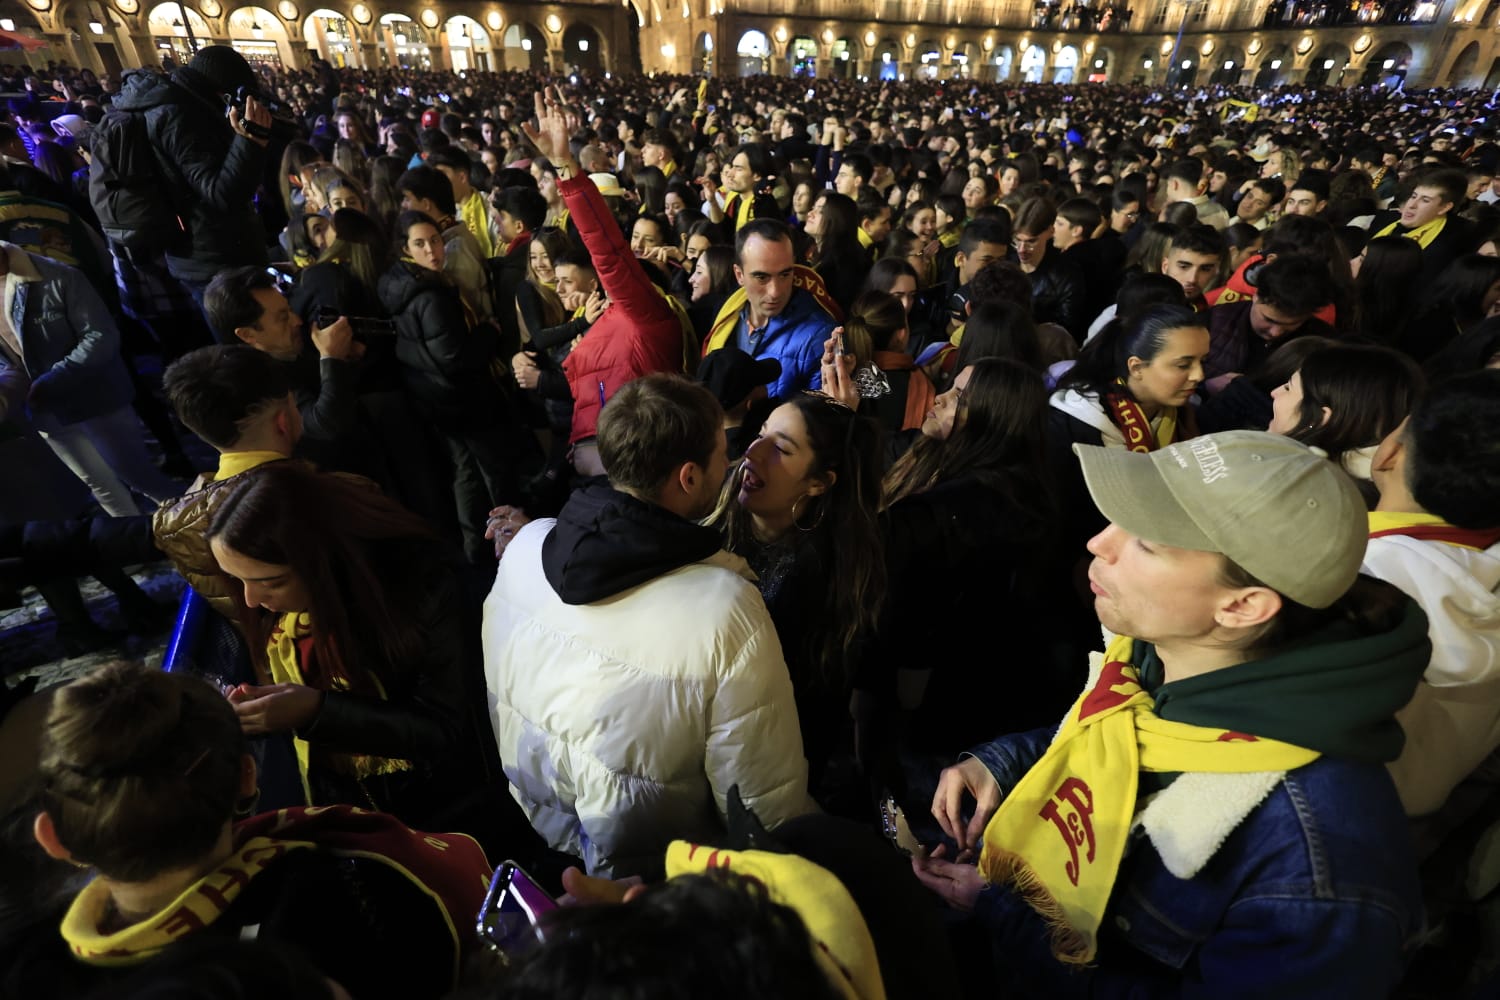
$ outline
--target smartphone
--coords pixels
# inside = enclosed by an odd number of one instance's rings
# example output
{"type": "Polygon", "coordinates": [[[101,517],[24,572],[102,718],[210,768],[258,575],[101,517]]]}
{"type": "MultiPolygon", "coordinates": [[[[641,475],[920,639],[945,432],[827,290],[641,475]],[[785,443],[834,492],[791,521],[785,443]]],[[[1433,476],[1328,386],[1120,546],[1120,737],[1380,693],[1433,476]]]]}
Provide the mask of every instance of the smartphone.
{"type": "Polygon", "coordinates": [[[927,852],[912,832],[902,809],[891,795],[887,795],[881,800],[879,808],[883,835],[902,853],[908,856],[923,857],[927,852]]]}
{"type": "Polygon", "coordinates": [[[476,929],[480,938],[507,956],[521,955],[533,949],[543,941],[544,935],[539,923],[541,916],[559,906],[534,880],[512,861],[505,861],[495,872],[477,919],[476,929]]]}

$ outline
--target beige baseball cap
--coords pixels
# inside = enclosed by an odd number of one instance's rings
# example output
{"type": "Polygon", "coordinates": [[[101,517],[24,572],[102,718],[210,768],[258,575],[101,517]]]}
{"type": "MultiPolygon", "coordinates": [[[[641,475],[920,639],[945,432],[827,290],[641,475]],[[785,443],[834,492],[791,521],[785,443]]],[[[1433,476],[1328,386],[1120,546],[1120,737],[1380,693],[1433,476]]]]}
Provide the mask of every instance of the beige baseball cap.
{"type": "Polygon", "coordinates": [[[1144,455],[1117,448],[1074,444],[1086,484],[1098,508],[1111,522],[1144,539],[1180,548],[1221,553],[1283,596],[1312,608],[1327,607],[1346,593],[1357,577],[1365,553],[1368,529],[1365,503],[1351,478],[1319,452],[1283,436],[1256,431],[1232,431],[1189,439],[1144,455]]]}

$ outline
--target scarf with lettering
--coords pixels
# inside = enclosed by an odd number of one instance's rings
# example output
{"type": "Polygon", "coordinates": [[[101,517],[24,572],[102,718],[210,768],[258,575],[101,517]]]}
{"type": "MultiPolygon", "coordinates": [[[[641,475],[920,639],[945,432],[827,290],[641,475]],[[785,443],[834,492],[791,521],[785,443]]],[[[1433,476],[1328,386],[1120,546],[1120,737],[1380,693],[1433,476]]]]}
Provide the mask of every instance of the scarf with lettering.
{"type": "Polygon", "coordinates": [[[1397,535],[1438,542],[1483,551],[1500,542],[1500,528],[1478,529],[1464,529],[1448,523],[1436,515],[1420,513],[1374,511],[1369,513],[1369,538],[1376,538],[1397,535]]]}
{"type": "MultiPolygon", "coordinates": [[[[272,682],[307,685],[306,674],[317,672],[310,669],[314,654],[311,615],[299,612],[286,612],[273,628],[267,642],[267,659],[272,682]]],[[[410,770],[413,764],[407,760],[320,750],[318,754],[319,763],[360,780],[379,774],[390,774],[410,770]]],[[[306,740],[295,734],[293,741],[307,802],[314,805],[309,779],[313,750],[306,740]]],[[[325,683],[334,690],[348,690],[351,686],[345,678],[330,678],[325,683]]],[[[384,701],[386,694],[380,680],[371,673],[370,679],[378,696],[384,701]]]]}
{"type": "Polygon", "coordinates": [[[1102,404],[1111,421],[1122,431],[1126,449],[1135,452],[1148,453],[1175,442],[1197,437],[1196,421],[1191,406],[1175,407],[1164,407],[1158,417],[1155,427],[1125,386],[1124,379],[1116,379],[1117,388],[1111,388],[1103,394],[1102,404]]]}
{"type": "Polygon", "coordinates": [[[462,833],[425,834],[408,828],[390,816],[344,805],[319,808],[294,808],[260,814],[235,826],[234,851],[224,863],[195,882],[152,917],[112,933],[101,932],[113,906],[106,882],[96,879],[78,893],[63,919],[60,932],[75,956],[92,966],[119,967],[144,963],[173,943],[219,920],[255,878],[293,850],[319,849],[344,857],[370,859],[385,864],[412,882],[437,903],[454,941],[455,979],[459,955],[472,938],[473,916],[481,907],[491,869],[477,841],[462,833]]]}
{"type": "MultiPolygon", "coordinates": [[[[730,294],[721,308],[704,342],[703,356],[732,343],[733,336],[748,298],[742,285],[730,294]]],[[[812,294],[820,307],[837,321],[842,323],[843,315],[841,309],[829,293],[820,275],[812,268],[801,265],[794,265],[793,283],[796,289],[804,290],[812,294]]]]}
{"type": "Polygon", "coordinates": [[[1153,697],[1142,686],[1133,662],[1134,639],[1116,636],[1104,653],[1104,665],[1097,682],[1074,703],[1047,752],[1011,791],[985,829],[979,868],[991,884],[1011,886],[1049,925],[1053,955],[1064,963],[1086,964],[1095,957],[1099,927],[1116,880],[1136,811],[1140,771],[1230,773],[1285,772],[1315,761],[1319,752],[1232,731],[1168,721],[1156,716],[1153,697]]]}
{"type": "Polygon", "coordinates": [[[1398,232],[1400,225],[1399,219],[1373,235],[1371,239],[1394,235],[1399,235],[1417,242],[1425,250],[1441,234],[1446,225],[1447,215],[1436,218],[1422,225],[1403,233],[1398,232]]]}

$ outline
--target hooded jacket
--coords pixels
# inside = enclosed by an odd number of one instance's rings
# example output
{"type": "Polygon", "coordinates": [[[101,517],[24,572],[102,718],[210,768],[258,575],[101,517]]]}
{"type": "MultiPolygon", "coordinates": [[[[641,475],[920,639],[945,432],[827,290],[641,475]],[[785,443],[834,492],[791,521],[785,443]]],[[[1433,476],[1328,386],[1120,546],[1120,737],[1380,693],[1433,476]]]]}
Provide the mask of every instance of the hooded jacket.
{"type": "Polygon", "coordinates": [[[168,78],[148,71],[129,74],[113,106],[120,110],[144,113],[149,138],[185,230],[185,249],[167,253],[167,265],[175,278],[206,282],[225,268],[267,263],[265,232],[251,204],[264,172],[265,149],[255,142],[234,132],[213,92],[213,84],[184,66],[168,78]]]}
{"type": "Polygon", "coordinates": [[[617,875],[659,872],[665,847],[675,837],[712,838],[722,830],[730,786],[738,785],[744,801],[769,827],[812,809],[792,687],[773,623],[742,559],[721,550],[717,533],[607,487],[595,486],[574,493],[557,519],[532,522],[519,531],[505,552],[484,611],[484,658],[494,729],[513,796],[552,848],[583,857],[590,874],[617,875]]]}
{"type": "MultiPolygon", "coordinates": [[[[1409,697],[1430,654],[1426,616],[1408,600],[1399,621],[1387,631],[1358,636],[1350,624],[1335,624],[1268,658],[1165,684],[1153,647],[1136,642],[1142,685],[1155,695],[1155,712],[1163,719],[1276,739],[1322,752],[1315,762],[1288,772],[1233,774],[1143,772],[1137,812],[1103,923],[1096,962],[1086,970],[1060,964],[1050,953],[1045,923],[1011,889],[997,885],[982,892],[974,914],[988,927],[996,957],[1003,956],[1017,996],[1124,998],[1211,996],[1301,998],[1389,996],[1400,980],[1422,926],[1422,901],[1411,837],[1393,786],[1381,766],[1401,753],[1402,736],[1393,714],[1409,697]]],[[[1047,750],[1052,729],[1002,738],[972,751],[1007,793],[1047,750]]],[[[1092,683],[1104,659],[1094,653],[1092,683]]]]}
{"type": "Polygon", "coordinates": [[[1389,768],[1408,815],[1419,816],[1439,810],[1452,790],[1500,745],[1500,543],[1484,551],[1399,535],[1389,535],[1370,539],[1362,571],[1393,584],[1417,601],[1428,615],[1432,659],[1410,702],[1396,715],[1407,735],[1402,755],[1389,768]]]}

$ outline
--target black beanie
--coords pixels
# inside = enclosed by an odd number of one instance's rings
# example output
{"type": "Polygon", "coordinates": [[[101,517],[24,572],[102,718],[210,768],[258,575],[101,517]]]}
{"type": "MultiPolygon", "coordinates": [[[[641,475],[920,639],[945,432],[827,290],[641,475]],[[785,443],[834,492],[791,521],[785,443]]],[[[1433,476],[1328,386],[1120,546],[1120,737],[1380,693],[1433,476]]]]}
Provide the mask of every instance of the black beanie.
{"type": "Polygon", "coordinates": [[[229,46],[213,45],[199,50],[188,64],[188,68],[205,78],[221,93],[233,95],[243,86],[253,92],[258,89],[258,80],[253,70],[242,55],[229,46]]]}

